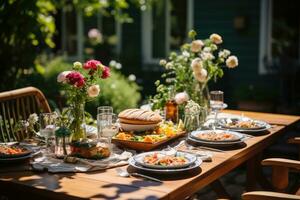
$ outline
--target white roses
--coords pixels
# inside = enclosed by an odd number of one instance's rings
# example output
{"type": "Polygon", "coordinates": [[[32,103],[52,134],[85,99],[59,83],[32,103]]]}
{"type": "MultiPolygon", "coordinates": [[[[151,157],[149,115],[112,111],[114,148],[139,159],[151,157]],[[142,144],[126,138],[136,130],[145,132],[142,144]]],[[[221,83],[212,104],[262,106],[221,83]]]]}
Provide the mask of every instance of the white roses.
{"type": "Polygon", "coordinates": [[[195,53],[199,52],[201,50],[204,45],[205,44],[201,41],[203,40],[194,40],[191,44],[191,51],[195,53]]]}
{"type": "Polygon", "coordinates": [[[226,64],[228,68],[236,68],[234,67],[238,66],[238,60],[236,56],[229,56],[226,61],[226,64]]]}
{"type": "Polygon", "coordinates": [[[211,34],[210,36],[210,40],[214,43],[217,44],[221,44],[223,41],[221,36],[217,34],[213,33],[215,34],[211,34]]]}
{"type": "Polygon", "coordinates": [[[191,65],[193,72],[194,76],[196,79],[197,80],[202,83],[206,81],[207,77],[207,70],[203,68],[203,62],[200,58],[196,58],[192,61],[191,65]]]}
{"type": "Polygon", "coordinates": [[[98,85],[94,85],[90,86],[87,90],[88,96],[91,97],[97,97],[99,95],[100,91],[100,86],[98,85]]]}
{"type": "Polygon", "coordinates": [[[179,105],[184,103],[188,101],[189,99],[189,97],[187,93],[185,92],[180,92],[182,93],[177,93],[174,98],[176,103],[179,105]]]}

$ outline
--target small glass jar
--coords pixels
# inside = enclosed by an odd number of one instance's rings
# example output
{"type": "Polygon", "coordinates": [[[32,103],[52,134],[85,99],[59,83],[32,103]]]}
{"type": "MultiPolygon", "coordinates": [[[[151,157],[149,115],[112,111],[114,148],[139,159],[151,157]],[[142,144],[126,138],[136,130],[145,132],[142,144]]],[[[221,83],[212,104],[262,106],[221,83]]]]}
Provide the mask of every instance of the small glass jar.
{"type": "Polygon", "coordinates": [[[63,157],[69,154],[70,152],[70,137],[68,136],[56,136],[55,141],[55,156],[58,157],[63,157]]]}
{"type": "Polygon", "coordinates": [[[184,125],[185,129],[189,132],[196,130],[200,127],[201,124],[200,123],[199,112],[194,112],[196,113],[185,113],[184,121],[184,125]]]}

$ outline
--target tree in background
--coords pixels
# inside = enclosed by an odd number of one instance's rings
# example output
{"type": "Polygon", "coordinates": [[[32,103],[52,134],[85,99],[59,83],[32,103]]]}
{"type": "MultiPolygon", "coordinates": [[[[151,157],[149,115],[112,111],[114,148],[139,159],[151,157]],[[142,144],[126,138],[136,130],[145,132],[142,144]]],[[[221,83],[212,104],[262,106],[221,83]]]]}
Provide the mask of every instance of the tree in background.
{"type": "Polygon", "coordinates": [[[99,11],[106,16],[110,16],[121,22],[133,22],[127,12],[130,6],[135,6],[145,11],[151,4],[158,0],[73,0],[56,1],[52,0],[2,0],[0,3],[0,68],[2,75],[2,84],[0,86],[0,90],[6,90],[14,88],[19,75],[29,73],[33,70],[39,71],[40,65],[36,61],[37,56],[43,52],[48,51],[55,47],[53,40],[53,37],[56,32],[54,17],[56,11],[67,4],[72,4],[77,10],[81,10],[87,15],[92,15],[99,11]]]}

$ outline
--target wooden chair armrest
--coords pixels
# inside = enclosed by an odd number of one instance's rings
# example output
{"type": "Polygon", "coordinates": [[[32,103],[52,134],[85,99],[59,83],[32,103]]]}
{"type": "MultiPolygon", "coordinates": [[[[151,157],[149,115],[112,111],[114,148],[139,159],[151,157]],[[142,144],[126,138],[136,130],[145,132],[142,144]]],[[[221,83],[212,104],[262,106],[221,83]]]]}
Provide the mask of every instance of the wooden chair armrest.
{"type": "Polygon", "coordinates": [[[300,196],[296,195],[287,194],[274,192],[260,191],[255,191],[253,192],[248,192],[243,194],[242,197],[243,200],[300,200],[300,196]]]}
{"type": "Polygon", "coordinates": [[[300,170],[300,161],[288,159],[278,158],[268,158],[270,159],[266,159],[261,162],[263,164],[261,165],[268,166],[277,166],[289,168],[292,168],[300,170]]]}
{"type": "Polygon", "coordinates": [[[295,138],[290,138],[288,139],[288,143],[295,144],[300,144],[300,137],[293,137],[295,138]]]}

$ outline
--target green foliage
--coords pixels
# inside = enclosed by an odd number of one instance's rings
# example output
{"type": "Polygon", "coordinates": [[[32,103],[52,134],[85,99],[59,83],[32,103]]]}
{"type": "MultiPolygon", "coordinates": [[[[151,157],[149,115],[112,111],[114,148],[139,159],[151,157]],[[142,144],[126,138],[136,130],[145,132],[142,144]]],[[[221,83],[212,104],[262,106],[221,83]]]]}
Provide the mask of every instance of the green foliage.
{"type": "MultiPolygon", "coordinates": [[[[91,101],[86,104],[86,110],[94,115],[96,114],[96,110],[97,106],[104,105],[109,105],[113,106],[114,110],[118,112],[126,108],[136,107],[141,98],[139,91],[139,86],[134,82],[128,80],[128,78],[123,75],[118,71],[114,69],[111,69],[111,78],[104,80],[99,80],[99,83],[101,91],[99,97],[95,98],[95,100],[91,101]]],[[[50,104],[54,108],[60,108],[65,106],[65,100],[64,95],[65,95],[62,91],[62,85],[57,82],[57,76],[60,72],[65,71],[72,69],[72,64],[68,62],[64,61],[63,57],[57,57],[45,65],[45,74],[40,74],[35,72],[31,74],[23,76],[19,82],[19,86],[23,87],[26,85],[31,85],[41,89],[45,94],[50,104]]]]}
{"type": "Polygon", "coordinates": [[[52,0],[34,0],[30,1],[26,0],[2,0],[0,3],[0,58],[1,62],[0,69],[2,74],[6,74],[2,78],[2,82],[7,83],[1,85],[1,90],[6,89],[13,88],[14,84],[19,72],[32,67],[37,54],[42,50],[49,47],[52,48],[55,46],[52,40],[55,30],[55,26],[54,19],[52,15],[56,11],[52,0]]]}

